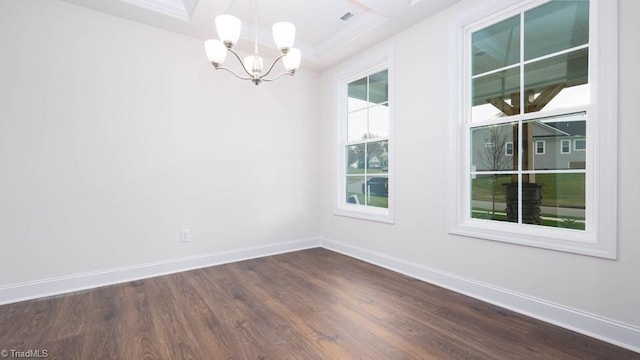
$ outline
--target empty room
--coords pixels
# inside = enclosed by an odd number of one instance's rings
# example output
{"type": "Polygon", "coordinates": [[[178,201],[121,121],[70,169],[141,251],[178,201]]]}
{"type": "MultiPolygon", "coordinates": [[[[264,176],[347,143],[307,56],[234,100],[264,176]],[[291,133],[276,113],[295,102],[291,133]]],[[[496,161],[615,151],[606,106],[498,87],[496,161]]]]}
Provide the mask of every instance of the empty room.
{"type": "Polygon", "coordinates": [[[640,2],[629,0],[0,0],[0,359],[640,359],[640,243],[637,232],[640,168],[633,145],[640,130],[636,103],[640,88],[640,2]]]}

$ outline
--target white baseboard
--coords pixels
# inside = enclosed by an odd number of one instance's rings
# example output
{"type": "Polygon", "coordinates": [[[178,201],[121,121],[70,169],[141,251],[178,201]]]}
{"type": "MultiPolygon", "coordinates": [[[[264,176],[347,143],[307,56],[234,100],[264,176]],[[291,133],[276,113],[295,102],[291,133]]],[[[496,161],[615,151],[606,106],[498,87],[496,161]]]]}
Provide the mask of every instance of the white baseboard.
{"type": "Polygon", "coordinates": [[[331,239],[322,238],[321,246],[327,249],[424,281],[537,319],[640,353],[640,328],[533,297],[501,288],[446,272],[379,253],[345,244],[331,239]]]}
{"type": "Polygon", "coordinates": [[[310,238],[293,241],[254,247],[237,249],[204,255],[181,258],[151,263],[67,276],[52,278],[0,287],[0,305],[5,304],[88,289],[174,273],[261,257],[316,247],[320,245],[320,238],[310,238]]]}
{"type": "Polygon", "coordinates": [[[248,248],[244,248],[198,256],[188,257],[88,273],[54,278],[0,287],[0,305],[27,300],[77,291],[212,266],[283,253],[318,247],[323,247],[411,277],[449,289],[498,306],[602,340],[628,349],[640,353],[640,328],[533,297],[504,289],[446,272],[379,253],[345,244],[331,239],[317,237],[248,248]]]}

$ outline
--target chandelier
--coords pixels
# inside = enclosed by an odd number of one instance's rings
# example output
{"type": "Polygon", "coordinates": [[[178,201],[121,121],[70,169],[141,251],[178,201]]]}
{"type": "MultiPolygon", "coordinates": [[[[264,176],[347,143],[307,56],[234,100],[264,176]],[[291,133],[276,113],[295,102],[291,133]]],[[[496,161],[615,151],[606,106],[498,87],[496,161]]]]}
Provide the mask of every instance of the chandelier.
{"type": "Polygon", "coordinates": [[[281,54],[276,58],[267,70],[263,74],[263,58],[258,55],[258,33],[256,0],[252,0],[253,29],[254,41],[254,51],[253,55],[246,56],[243,61],[233,47],[238,42],[241,31],[241,21],[235,16],[225,14],[215,17],[216,29],[220,40],[209,39],[205,41],[205,50],[209,60],[216,70],[227,70],[240,79],[252,81],[255,85],[259,85],[262,81],[272,81],[284,75],[293,76],[299,67],[301,59],[301,53],[299,49],[292,47],[295,37],[295,25],[288,22],[278,22],[273,25],[272,30],[275,43],[281,54]],[[241,75],[229,68],[222,66],[229,51],[236,57],[247,76],[241,75]],[[268,77],[276,65],[281,59],[286,71],[272,77],[268,77]]]}

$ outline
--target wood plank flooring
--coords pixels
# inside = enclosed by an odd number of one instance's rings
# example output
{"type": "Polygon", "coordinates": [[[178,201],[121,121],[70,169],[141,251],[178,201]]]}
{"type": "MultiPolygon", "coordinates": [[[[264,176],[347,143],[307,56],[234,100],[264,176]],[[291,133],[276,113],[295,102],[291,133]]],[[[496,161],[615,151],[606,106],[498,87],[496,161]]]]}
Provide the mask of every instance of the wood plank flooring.
{"type": "Polygon", "coordinates": [[[640,354],[551,325],[324,249],[311,249],[132,282],[54,297],[0,306],[0,350],[46,350],[50,359],[396,359],[640,359],[640,354]]]}

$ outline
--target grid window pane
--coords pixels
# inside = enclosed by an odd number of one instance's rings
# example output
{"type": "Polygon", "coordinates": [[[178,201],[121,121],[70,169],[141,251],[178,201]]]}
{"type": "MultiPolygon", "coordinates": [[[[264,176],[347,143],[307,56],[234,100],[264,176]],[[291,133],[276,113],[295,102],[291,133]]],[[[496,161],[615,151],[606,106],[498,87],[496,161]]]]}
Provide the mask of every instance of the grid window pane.
{"type": "Polygon", "coordinates": [[[540,211],[540,220],[537,225],[585,230],[585,173],[546,173],[544,174],[537,174],[529,181],[534,181],[540,188],[541,194],[540,211]]]}
{"type": "Polygon", "coordinates": [[[365,193],[367,198],[367,205],[371,206],[384,208],[388,208],[388,176],[373,176],[371,177],[367,177],[365,193]]]}
{"type": "Polygon", "coordinates": [[[520,102],[519,98],[520,86],[520,73],[519,68],[513,68],[480,77],[473,79],[472,98],[472,121],[495,119],[507,115],[514,115],[520,113],[520,102]]]}
{"type": "Polygon", "coordinates": [[[345,173],[346,203],[381,208],[388,208],[388,171],[389,159],[388,155],[389,133],[389,99],[388,70],[382,70],[348,84],[347,139],[350,144],[345,146],[345,173]]]}
{"type": "Polygon", "coordinates": [[[525,12],[524,17],[524,59],[528,60],[589,43],[589,0],[565,0],[550,2],[525,12]]]}
{"type": "Polygon", "coordinates": [[[362,140],[366,138],[368,133],[367,118],[368,111],[366,108],[348,114],[348,141],[355,141],[362,140]]]}
{"type": "MultiPolygon", "coordinates": [[[[588,173],[586,150],[587,111],[591,110],[590,57],[589,30],[590,0],[551,0],[530,3],[527,10],[509,12],[508,18],[471,33],[465,40],[467,45],[465,83],[466,106],[463,112],[468,132],[463,138],[467,156],[461,156],[466,162],[467,174],[472,218],[581,230],[586,230],[585,203],[587,197],[585,183],[588,173]]],[[[504,226],[505,232],[510,232],[512,227],[504,226]]]]}
{"type": "Polygon", "coordinates": [[[513,170],[517,169],[517,159],[513,156],[514,143],[517,138],[517,127],[514,122],[508,124],[487,126],[472,128],[471,133],[471,171],[496,171],[513,170]],[[509,155],[509,146],[511,153],[509,155]]]}
{"type": "Polygon", "coordinates": [[[389,71],[386,70],[373,74],[369,76],[369,101],[374,104],[379,104],[383,103],[388,102],[388,72],[389,71]]]}
{"type": "MultiPolygon", "coordinates": [[[[471,217],[474,218],[504,221],[514,221],[513,219],[508,220],[506,209],[507,208],[506,195],[507,185],[511,184],[512,180],[512,175],[498,174],[492,174],[490,175],[472,175],[471,184],[471,217]]],[[[517,223],[517,216],[515,220],[517,223]]]]}
{"type": "Polygon", "coordinates": [[[369,119],[368,138],[387,137],[389,136],[389,109],[387,104],[373,106],[369,110],[369,119]]]}
{"type": "Polygon", "coordinates": [[[366,205],[365,195],[364,191],[365,183],[365,176],[348,176],[346,179],[346,203],[358,205],[366,205]]]}
{"type": "Polygon", "coordinates": [[[368,89],[367,82],[367,78],[363,78],[348,84],[348,111],[351,112],[355,110],[366,108],[368,99],[367,97],[368,89]]]}
{"type": "Polygon", "coordinates": [[[472,61],[473,75],[476,75],[517,63],[520,58],[520,16],[515,16],[476,32],[472,36],[472,61]]]}
{"type": "Polygon", "coordinates": [[[346,168],[346,174],[365,174],[365,144],[359,144],[357,145],[351,145],[346,147],[346,157],[347,161],[346,168]]]}
{"type": "Polygon", "coordinates": [[[577,92],[573,90],[572,96],[563,98],[563,103],[556,103],[555,107],[568,107],[589,104],[589,92],[584,90],[585,86],[588,82],[588,49],[582,49],[577,51],[556,56],[543,60],[530,63],[525,65],[524,77],[525,81],[524,88],[527,95],[526,102],[527,100],[526,112],[536,112],[541,110],[553,100],[561,99],[560,95],[564,92],[574,87],[582,86],[582,91],[577,92]]]}
{"type": "Polygon", "coordinates": [[[366,158],[367,166],[367,174],[373,174],[388,173],[388,140],[383,141],[371,142],[367,144],[367,160],[366,158]]]}
{"type": "Polygon", "coordinates": [[[585,152],[573,152],[569,151],[571,142],[575,140],[579,140],[586,138],[586,120],[580,120],[585,118],[584,113],[578,113],[524,122],[523,125],[523,135],[527,136],[523,143],[535,146],[533,155],[530,148],[525,146],[524,153],[529,155],[524,163],[526,170],[551,170],[586,169],[586,156],[585,152]]]}

